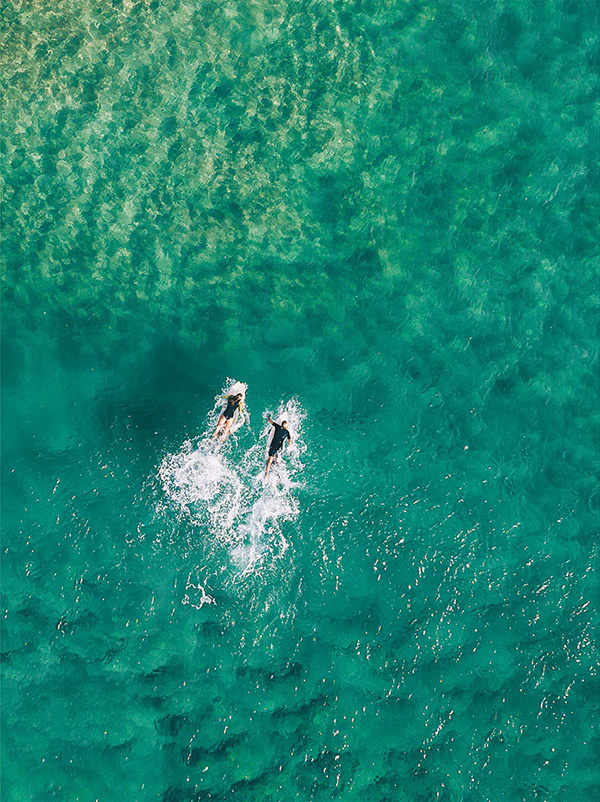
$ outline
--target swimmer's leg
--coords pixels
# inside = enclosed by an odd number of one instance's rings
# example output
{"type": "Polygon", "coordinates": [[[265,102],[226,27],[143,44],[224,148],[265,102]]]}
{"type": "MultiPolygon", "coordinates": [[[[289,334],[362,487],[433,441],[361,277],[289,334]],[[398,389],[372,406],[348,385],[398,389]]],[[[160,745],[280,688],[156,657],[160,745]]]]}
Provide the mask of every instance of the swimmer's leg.
{"type": "Polygon", "coordinates": [[[213,435],[213,439],[216,439],[219,433],[219,431],[225,419],[223,414],[221,414],[218,421],[215,431],[213,435]]]}
{"type": "Polygon", "coordinates": [[[231,418],[226,420],[223,430],[221,438],[221,442],[224,442],[227,438],[230,433],[231,428],[233,423],[233,418],[231,418]]]}
{"type": "Polygon", "coordinates": [[[269,473],[270,468],[273,461],[273,456],[269,456],[267,461],[264,479],[266,479],[269,473]]]}

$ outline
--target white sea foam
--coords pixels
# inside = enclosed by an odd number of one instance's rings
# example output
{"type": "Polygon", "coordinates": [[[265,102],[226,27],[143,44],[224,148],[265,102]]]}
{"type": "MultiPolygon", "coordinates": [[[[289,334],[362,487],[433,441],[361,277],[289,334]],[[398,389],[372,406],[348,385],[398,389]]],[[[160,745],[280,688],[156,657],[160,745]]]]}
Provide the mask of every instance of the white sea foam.
{"type": "Polygon", "coordinates": [[[210,521],[211,529],[224,532],[233,524],[243,490],[242,482],[225,457],[214,449],[211,444],[204,441],[194,444],[188,440],[177,453],[164,458],[159,469],[159,474],[165,493],[180,509],[186,512],[199,523],[210,521]]]}
{"type": "MultiPolygon", "coordinates": [[[[265,444],[272,427],[267,423],[257,443],[242,453],[238,444],[230,439],[220,447],[211,439],[222,404],[220,395],[207,419],[206,433],[196,441],[187,440],[177,452],[166,456],[159,467],[159,475],[163,490],[172,507],[199,526],[213,559],[223,559],[223,550],[228,550],[231,578],[246,577],[259,570],[269,556],[274,561],[283,555],[289,546],[281,524],[297,519],[299,512],[297,491],[301,484],[299,477],[303,467],[302,455],[306,449],[301,435],[304,412],[297,401],[293,399],[279,406],[275,418],[279,420],[283,414],[287,420],[293,443],[272,465],[268,478],[264,480],[265,460],[265,444]]],[[[190,598],[190,588],[199,586],[188,578],[185,598],[190,598]]]]}
{"type": "Polygon", "coordinates": [[[207,580],[203,580],[205,584],[201,584],[198,573],[198,568],[189,573],[186,583],[185,594],[182,600],[182,604],[187,604],[196,609],[201,609],[206,604],[216,604],[216,599],[206,592],[207,580]],[[196,581],[192,581],[193,577],[196,581]]]}

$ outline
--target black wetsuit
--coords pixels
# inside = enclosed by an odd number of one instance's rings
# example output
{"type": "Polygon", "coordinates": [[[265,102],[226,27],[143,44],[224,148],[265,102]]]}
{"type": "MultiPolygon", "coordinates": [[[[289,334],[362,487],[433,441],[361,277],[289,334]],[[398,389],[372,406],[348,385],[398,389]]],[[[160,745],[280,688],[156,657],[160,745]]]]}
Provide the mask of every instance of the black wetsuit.
{"type": "Polygon", "coordinates": [[[227,406],[223,412],[223,416],[227,419],[233,419],[235,412],[240,408],[241,399],[237,399],[235,395],[231,395],[227,397],[227,406]]]}
{"type": "Polygon", "coordinates": [[[272,424],[275,428],[271,444],[269,447],[268,454],[270,457],[274,457],[282,447],[286,439],[291,439],[289,431],[278,423],[273,422],[272,424]]]}

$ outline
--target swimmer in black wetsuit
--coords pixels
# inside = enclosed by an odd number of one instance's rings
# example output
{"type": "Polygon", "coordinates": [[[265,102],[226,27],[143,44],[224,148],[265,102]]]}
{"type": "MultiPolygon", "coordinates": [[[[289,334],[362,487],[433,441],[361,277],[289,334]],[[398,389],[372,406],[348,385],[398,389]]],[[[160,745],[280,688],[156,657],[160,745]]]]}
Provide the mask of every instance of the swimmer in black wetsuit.
{"type": "Polygon", "coordinates": [[[275,429],[271,443],[268,452],[268,456],[264,478],[267,478],[272,462],[276,459],[279,452],[283,447],[287,439],[291,445],[292,440],[289,432],[287,428],[287,422],[283,421],[279,424],[273,421],[267,413],[267,420],[275,429]]]}
{"type": "Polygon", "coordinates": [[[243,397],[242,392],[234,395],[224,396],[222,397],[228,401],[220,416],[212,439],[215,439],[220,435],[221,442],[225,441],[230,432],[236,410],[239,410],[240,414],[243,414],[243,397]]]}

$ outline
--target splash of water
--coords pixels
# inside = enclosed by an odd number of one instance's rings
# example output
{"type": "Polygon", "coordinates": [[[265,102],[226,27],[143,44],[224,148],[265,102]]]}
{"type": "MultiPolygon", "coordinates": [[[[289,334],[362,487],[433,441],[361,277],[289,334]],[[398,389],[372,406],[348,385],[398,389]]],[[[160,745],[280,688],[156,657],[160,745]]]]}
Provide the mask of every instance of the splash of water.
{"type": "MultiPolygon", "coordinates": [[[[260,570],[269,554],[275,560],[281,557],[289,546],[282,529],[283,521],[294,521],[299,515],[297,491],[301,486],[299,477],[303,467],[302,456],[306,449],[302,436],[302,423],[306,415],[297,400],[293,399],[279,405],[277,416],[285,414],[294,444],[273,463],[268,479],[264,479],[266,440],[271,427],[267,425],[254,445],[242,453],[234,439],[219,447],[212,439],[211,435],[222,406],[222,399],[217,395],[213,410],[208,414],[205,434],[196,441],[187,440],[179,451],[164,458],[159,469],[159,477],[170,506],[179,514],[187,516],[192,523],[199,526],[215,559],[226,548],[232,570],[229,574],[232,579],[250,576],[260,570]]],[[[191,586],[189,577],[186,593],[191,586]]]]}
{"type": "Polygon", "coordinates": [[[196,609],[201,609],[206,604],[217,604],[216,599],[206,592],[207,580],[205,579],[203,585],[200,581],[197,568],[190,572],[186,581],[185,594],[182,600],[182,604],[187,604],[196,609]],[[196,581],[192,581],[193,575],[196,581]]]}

